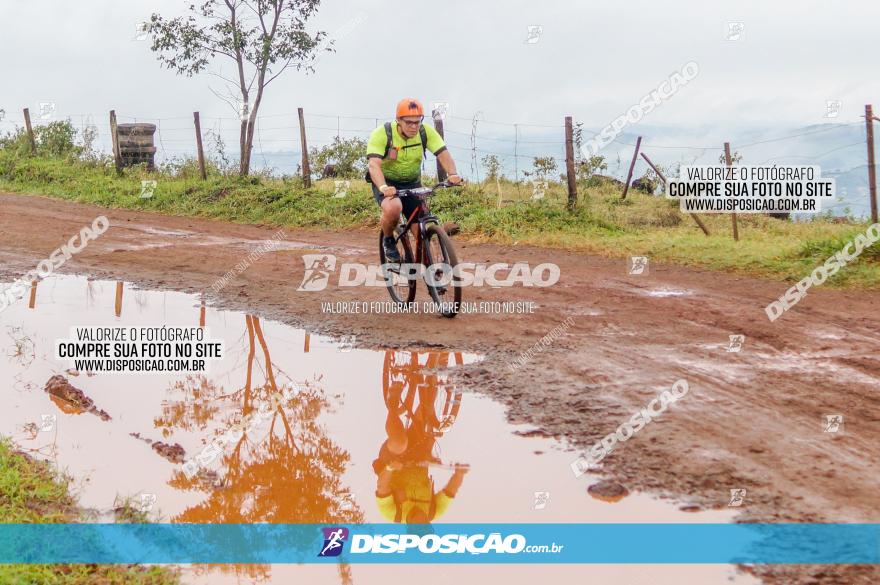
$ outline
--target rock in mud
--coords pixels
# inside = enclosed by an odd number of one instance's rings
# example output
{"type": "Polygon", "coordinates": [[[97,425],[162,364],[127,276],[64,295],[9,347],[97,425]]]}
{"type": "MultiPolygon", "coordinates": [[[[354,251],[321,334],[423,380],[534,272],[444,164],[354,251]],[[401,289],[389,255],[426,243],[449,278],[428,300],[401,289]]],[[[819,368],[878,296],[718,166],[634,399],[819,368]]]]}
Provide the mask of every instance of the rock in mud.
{"type": "Polygon", "coordinates": [[[184,462],[186,454],[184,449],[179,443],[168,444],[158,441],[153,441],[148,438],[141,436],[139,432],[128,433],[133,437],[145,442],[150,445],[155,452],[164,458],[174,463],[179,464],[184,462]]]}
{"type": "Polygon", "coordinates": [[[93,400],[87,396],[80,390],[71,385],[65,377],[61,375],[54,375],[46,383],[44,390],[52,396],[62,401],[67,405],[75,412],[88,412],[94,414],[105,421],[111,420],[109,414],[95,406],[93,400]]]}
{"type": "Polygon", "coordinates": [[[94,406],[94,402],[80,390],[74,387],[61,375],[55,375],[48,380],[45,386],[44,390],[52,395],[67,401],[83,410],[87,410],[94,406]]]}
{"type": "Polygon", "coordinates": [[[220,489],[226,486],[225,485],[224,481],[216,471],[203,468],[201,468],[195,477],[198,484],[207,489],[220,489]]]}
{"type": "Polygon", "coordinates": [[[145,442],[148,444],[152,445],[153,441],[147,438],[141,436],[140,433],[134,432],[133,433],[129,433],[129,435],[140,440],[145,442]]]}
{"type": "Polygon", "coordinates": [[[607,480],[603,480],[588,487],[588,493],[595,498],[604,501],[611,502],[615,502],[627,496],[629,492],[626,487],[618,483],[607,480]]]}
{"type": "Polygon", "coordinates": [[[521,430],[513,431],[513,434],[518,436],[531,438],[534,437],[539,437],[544,438],[553,436],[546,431],[538,428],[538,429],[521,430]]]}
{"type": "Polygon", "coordinates": [[[156,441],[152,444],[152,448],[161,456],[170,461],[179,464],[184,462],[185,458],[185,450],[180,444],[176,443],[172,445],[156,441]]]}

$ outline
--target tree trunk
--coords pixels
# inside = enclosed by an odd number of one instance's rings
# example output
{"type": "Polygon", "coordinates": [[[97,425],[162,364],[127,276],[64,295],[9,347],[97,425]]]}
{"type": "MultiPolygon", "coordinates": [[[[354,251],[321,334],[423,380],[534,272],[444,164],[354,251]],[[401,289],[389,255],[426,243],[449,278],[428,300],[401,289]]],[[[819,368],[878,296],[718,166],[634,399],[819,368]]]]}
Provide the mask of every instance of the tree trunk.
{"type": "Polygon", "coordinates": [[[241,158],[242,162],[241,167],[241,176],[246,176],[249,174],[251,158],[253,146],[253,141],[257,119],[258,110],[260,106],[262,90],[260,90],[255,99],[251,110],[247,122],[243,122],[242,131],[242,137],[243,145],[241,158]]]}
{"type": "Polygon", "coordinates": [[[248,121],[244,120],[240,122],[240,176],[247,176],[249,172],[249,154],[247,148],[247,142],[246,144],[248,129],[248,121]]]}
{"type": "Polygon", "coordinates": [[[246,141],[246,149],[247,154],[246,158],[247,164],[247,169],[249,172],[253,145],[253,140],[256,123],[256,115],[257,109],[255,105],[251,118],[249,120],[246,141]]]}

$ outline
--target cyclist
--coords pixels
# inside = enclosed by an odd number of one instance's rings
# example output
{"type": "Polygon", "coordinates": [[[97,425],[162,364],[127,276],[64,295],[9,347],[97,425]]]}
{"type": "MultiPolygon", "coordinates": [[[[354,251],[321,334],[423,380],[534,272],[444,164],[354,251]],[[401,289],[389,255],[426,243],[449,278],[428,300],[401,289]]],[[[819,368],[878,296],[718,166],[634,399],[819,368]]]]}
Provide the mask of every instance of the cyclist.
{"type": "MultiPolygon", "coordinates": [[[[433,407],[438,392],[442,391],[438,386],[437,376],[425,376],[417,360],[411,363],[394,363],[403,379],[385,379],[383,385],[387,415],[385,423],[386,439],[381,446],[377,457],[373,462],[373,470],[377,476],[376,501],[381,514],[388,520],[395,523],[420,524],[431,523],[445,513],[455,498],[469,469],[467,465],[456,464],[452,475],[444,487],[437,491],[429,468],[432,463],[441,463],[434,453],[437,441],[433,431],[437,423],[433,407]],[[408,418],[409,424],[404,424],[402,417],[408,418]],[[418,394],[418,406],[414,405],[418,394]]],[[[395,362],[398,355],[391,349],[385,353],[395,362]]],[[[431,367],[436,354],[430,354],[427,367],[431,367]]]]}
{"type": "Polygon", "coordinates": [[[457,173],[455,164],[441,136],[432,127],[423,125],[424,113],[422,105],[417,99],[406,98],[397,103],[395,123],[389,122],[375,129],[370,136],[367,147],[368,171],[366,179],[371,183],[374,196],[382,211],[381,222],[384,252],[387,260],[391,262],[400,262],[400,256],[394,243],[394,231],[402,210],[407,218],[418,205],[417,200],[396,198],[397,190],[421,187],[421,163],[428,150],[434,154],[448,175],[448,182],[454,185],[461,183],[461,178],[457,173]]]}

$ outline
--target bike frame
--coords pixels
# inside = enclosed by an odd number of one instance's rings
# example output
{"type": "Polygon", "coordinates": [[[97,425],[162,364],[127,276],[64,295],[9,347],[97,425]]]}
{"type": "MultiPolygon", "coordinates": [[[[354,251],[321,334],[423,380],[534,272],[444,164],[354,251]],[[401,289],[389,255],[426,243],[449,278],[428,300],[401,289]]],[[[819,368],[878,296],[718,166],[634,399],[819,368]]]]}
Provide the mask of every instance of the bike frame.
{"type": "Polygon", "coordinates": [[[419,227],[416,242],[415,258],[422,264],[427,265],[426,251],[423,247],[423,242],[426,235],[427,226],[432,223],[439,225],[439,219],[431,213],[427,204],[427,197],[434,192],[431,189],[431,192],[418,196],[420,200],[419,205],[412,213],[407,220],[401,233],[395,239],[395,245],[410,232],[414,223],[418,221],[419,227]]]}
{"type": "MultiPolygon", "coordinates": [[[[395,364],[395,353],[390,358],[386,357],[386,370],[382,375],[400,381],[404,381],[405,393],[401,395],[401,401],[405,408],[411,425],[418,419],[435,437],[442,437],[457,417],[461,406],[462,391],[445,379],[441,381],[434,370],[441,367],[449,367],[450,352],[429,353],[424,367],[419,362],[419,355],[415,352],[409,352],[409,362],[395,364]],[[442,412],[435,412],[435,401],[442,391],[445,396],[442,412]],[[449,426],[443,426],[450,419],[449,426]],[[429,403],[425,404],[424,399],[428,399],[429,403]],[[418,397],[418,405],[414,404],[418,397]]],[[[454,363],[460,366],[464,364],[463,355],[459,352],[453,352],[454,363]]],[[[387,379],[384,384],[388,384],[387,379]]]]}

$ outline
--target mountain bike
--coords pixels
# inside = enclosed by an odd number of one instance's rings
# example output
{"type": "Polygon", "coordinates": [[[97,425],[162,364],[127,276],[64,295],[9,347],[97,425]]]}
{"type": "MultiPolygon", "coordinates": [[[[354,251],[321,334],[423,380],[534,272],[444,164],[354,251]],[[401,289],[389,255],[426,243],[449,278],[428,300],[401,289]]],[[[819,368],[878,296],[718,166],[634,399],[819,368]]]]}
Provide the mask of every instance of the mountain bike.
{"type": "Polygon", "coordinates": [[[447,379],[449,375],[439,370],[464,364],[463,354],[456,352],[429,352],[425,354],[386,349],[383,371],[383,399],[389,411],[403,416],[411,455],[420,453],[422,455],[398,458],[401,467],[443,468],[455,472],[469,469],[469,464],[455,461],[445,461],[441,459],[438,441],[453,427],[460,413],[463,391],[447,379]]]}
{"type": "Polygon", "coordinates": [[[438,374],[437,369],[464,365],[463,355],[458,352],[429,352],[424,365],[420,361],[420,354],[416,352],[405,352],[386,349],[383,371],[383,397],[386,403],[390,400],[392,387],[396,385],[401,389],[400,400],[410,424],[417,422],[422,426],[425,433],[438,437],[443,436],[454,424],[461,408],[462,390],[447,380],[446,374],[438,374]]]}
{"type": "Polygon", "coordinates": [[[444,317],[454,318],[459,311],[462,294],[459,277],[453,272],[458,263],[457,255],[450,239],[437,217],[430,213],[428,198],[437,190],[454,186],[446,181],[431,187],[397,190],[398,197],[416,197],[420,203],[408,218],[401,216],[395,239],[395,244],[401,258],[400,264],[387,262],[382,244],[383,234],[380,229],[379,238],[380,260],[386,275],[387,288],[392,299],[399,304],[408,304],[413,302],[416,292],[417,273],[401,268],[405,264],[410,267],[419,263],[423,268],[423,277],[430,296],[444,317]],[[410,242],[410,232],[415,236],[415,255],[410,242]],[[417,229],[410,229],[417,224],[417,229]]]}

